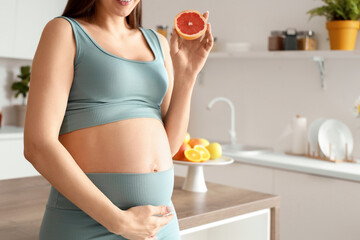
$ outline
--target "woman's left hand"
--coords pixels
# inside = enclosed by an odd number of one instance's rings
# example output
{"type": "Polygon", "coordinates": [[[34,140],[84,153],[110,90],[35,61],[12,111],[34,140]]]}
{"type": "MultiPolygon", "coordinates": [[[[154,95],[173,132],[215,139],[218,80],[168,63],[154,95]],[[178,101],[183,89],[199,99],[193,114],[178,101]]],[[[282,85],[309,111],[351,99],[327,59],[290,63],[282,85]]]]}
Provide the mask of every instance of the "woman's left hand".
{"type": "MultiPolygon", "coordinates": [[[[207,30],[203,36],[193,40],[186,40],[180,37],[179,36],[173,27],[172,35],[170,41],[170,53],[172,60],[174,72],[174,76],[185,76],[189,79],[195,80],[197,75],[203,67],[211,49],[212,49],[214,40],[211,31],[211,25],[208,21],[207,26],[207,30]]],[[[202,15],[208,20],[209,13],[208,11],[202,15]]]]}

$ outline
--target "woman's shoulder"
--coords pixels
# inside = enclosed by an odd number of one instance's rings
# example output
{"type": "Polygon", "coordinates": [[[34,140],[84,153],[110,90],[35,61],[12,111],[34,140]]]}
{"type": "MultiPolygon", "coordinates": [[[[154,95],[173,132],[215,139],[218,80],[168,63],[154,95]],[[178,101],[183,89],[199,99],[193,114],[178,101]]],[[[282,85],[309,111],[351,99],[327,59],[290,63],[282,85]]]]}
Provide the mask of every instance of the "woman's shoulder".
{"type": "Polygon", "coordinates": [[[150,34],[151,34],[155,37],[157,37],[160,42],[162,47],[166,49],[169,45],[167,44],[169,44],[167,38],[163,35],[159,33],[155,30],[151,28],[146,28],[142,27],[144,30],[150,34]]]}
{"type": "Polygon", "coordinates": [[[69,18],[60,16],[52,19],[47,22],[44,28],[44,32],[45,30],[54,34],[70,34],[72,33],[72,29],[71,22],[69,22],[69,18]]]}
{"type": "Polygon", "coordinates": [[[42,32],[40,39],[38,48],[42,48],[45,52],[47,51],[53,53],[53,48],[59,49],[66,56],[68,52],[72,56],[75,51],[75,43],[72,28],[68,21],[63,18],[53,18],[47,22],[42,32]]]}

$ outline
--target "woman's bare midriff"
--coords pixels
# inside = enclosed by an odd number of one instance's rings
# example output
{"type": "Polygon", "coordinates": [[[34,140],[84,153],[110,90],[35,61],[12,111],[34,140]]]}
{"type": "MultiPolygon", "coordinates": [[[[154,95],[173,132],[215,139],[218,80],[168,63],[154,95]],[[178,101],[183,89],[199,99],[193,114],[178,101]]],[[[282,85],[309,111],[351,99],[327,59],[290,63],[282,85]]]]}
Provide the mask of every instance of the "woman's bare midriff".
{"type": "Polygon", "coordinates": [[[121,173],[145,173],[169,170],[173,165],[170,147],[166,132],[162,122],[154,118],[140,117],[142,118],[132,118],[76,130],[59,136],[59,140],[72,156],[76,162],[85,173],[89,173],[93,172],[104,173],[114,172],[121,173]]]}

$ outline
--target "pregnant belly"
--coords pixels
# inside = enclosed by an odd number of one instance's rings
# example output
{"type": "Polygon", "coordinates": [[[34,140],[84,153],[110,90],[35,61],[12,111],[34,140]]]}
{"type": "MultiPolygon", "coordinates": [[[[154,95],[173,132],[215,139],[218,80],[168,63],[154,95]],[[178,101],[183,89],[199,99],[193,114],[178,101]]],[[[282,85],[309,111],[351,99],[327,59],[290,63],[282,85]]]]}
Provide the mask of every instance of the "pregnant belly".
{"type": "Polygon", "coordinates": [[[168,170],[173,166],[171,152],[166,132],[163,125],[158,119],[152,118],[133,118],[77,130],[59,136],[59,140],[72,156],[77,163],[84,172],[107,172],[130,173],[144,173],[168,170]]]}

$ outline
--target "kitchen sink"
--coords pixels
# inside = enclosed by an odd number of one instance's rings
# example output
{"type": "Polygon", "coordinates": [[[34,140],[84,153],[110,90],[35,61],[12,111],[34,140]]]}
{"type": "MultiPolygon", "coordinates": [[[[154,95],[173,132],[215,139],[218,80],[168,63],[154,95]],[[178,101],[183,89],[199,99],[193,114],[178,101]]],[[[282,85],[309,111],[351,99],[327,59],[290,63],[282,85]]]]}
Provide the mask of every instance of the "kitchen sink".
{"type": "Polygon", "coordinates": [[[225,155],[227,154],[232,155],[254,155],[266,152],[272,152],[273,150],[274,149],[270,148],[258,146],[249,145],[239,144],[232,145],[226,142],[224,142],[216,141],[221,144],[224,156],[225,155]]]}
{"type": "Polygon", "coordinates": [[[274,151],[270,148],[267,148],[263,147],[246,145],[240,144],[233,145],[227,144],[222,144],[222,149],[224,154],[228,153],[231,154],[239,154],[244,155],[242,154],[251,155],[262,153],[265,152],[274,151]]]}

